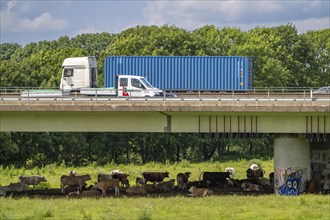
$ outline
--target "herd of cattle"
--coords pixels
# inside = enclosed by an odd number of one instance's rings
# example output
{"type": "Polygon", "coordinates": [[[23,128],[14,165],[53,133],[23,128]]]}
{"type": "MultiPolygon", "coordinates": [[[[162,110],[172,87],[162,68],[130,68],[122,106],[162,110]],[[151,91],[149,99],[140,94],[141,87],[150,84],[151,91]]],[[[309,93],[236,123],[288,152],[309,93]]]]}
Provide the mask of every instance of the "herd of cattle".
{"type": "MultiPolygon", "coordinates": [[[[126,194],[137,195],[145,195],[151,192],[172,192],[176,191],[187,192],[187,195],[194,196],[205,196],[214,194],[214,188],[230,188],[228,187],[240,188],[244,191],[262,191],[264,187],[268,187],[273,185],[274,174],[270,173],[269,178],[264,177],[265,171],[260,168],[255,163],[246,170],[247,178],[242,180],[234,179],[235,175],[235,169],[231,167],[227,167],[224,172],[202,172],[198,181],[189,181],[190,172],[182,173],[177,174],[176,179],[164,180],[169,177],[169,172],[143,172],[141,177],[136,177],[135,186],[131,186],[128,179],[129,175],[119,170],[113,170],[108,174],[98,174],[98,179],[93,186],[87,186],[86,181],[92,180],[90,174],[80,175],[75,171],[69,171],[67,175],[62,175],[60,179],[61,191],[62,194],[68,194],[68,197],[81,197],[106,196],[107,190],[114,189],[114,196],[120,195],[120,189],[125,191],[126,194]],[[177,185],[174,184],[176,180],[177,185]]],[[[0,194],[4,195],[8,192],[19,191],[27,191],[32,184],[34,189],[41,182],[47,182],[45,176],[20,176],[18,183],[11,183],[7,186],[0,188],[0,194]]]]}

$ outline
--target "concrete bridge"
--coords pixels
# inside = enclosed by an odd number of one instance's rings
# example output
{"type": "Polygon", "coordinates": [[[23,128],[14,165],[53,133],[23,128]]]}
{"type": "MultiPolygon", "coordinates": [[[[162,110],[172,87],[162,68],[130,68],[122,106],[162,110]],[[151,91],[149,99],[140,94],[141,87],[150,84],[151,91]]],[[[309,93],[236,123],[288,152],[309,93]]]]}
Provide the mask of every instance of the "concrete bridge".
{"type": "MultiPolygon", "coordinates": [[[[52,132],[134,132],[166,132],[213,133],[220,137],[257,137],[262,133],[270,133],[275,134],[274,146],[275,168],[275,193],[281,193],[288,180],[289,175],[296,177],[300,181],[295,190],[303,190],[305,182],[311,178],[330,171],[330,99],[252,99],[237,98],[228,100],[224,99],[142,99],[103,99],[99,98],[81,99],[70,98],[57,100],[36,99],[22,100],[0,100],[0,131],[41,132],[45,131],[52,132]],[[319,152],[318,157],[312,152],[319,152]],[[315,163],[320,165],[314,166],[311,161],[315,163]]],[[[330,178],[327,183],[330,185],[330,178]]]]}

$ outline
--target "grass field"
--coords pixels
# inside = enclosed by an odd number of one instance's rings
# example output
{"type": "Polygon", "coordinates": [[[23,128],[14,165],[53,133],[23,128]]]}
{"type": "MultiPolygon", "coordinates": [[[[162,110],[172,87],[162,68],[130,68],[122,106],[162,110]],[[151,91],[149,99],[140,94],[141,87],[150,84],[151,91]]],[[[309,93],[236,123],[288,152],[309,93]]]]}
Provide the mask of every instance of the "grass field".
{"type": "Polygon", "coordinates": [[[292,197],[288,197],[271,195],[263,196],[214,196],[202,198],[173,197],[169,198],[111,198],[89,199],[36,199],[22,198],[18,199],[8,198],[0,198],[0,219],[325,219],[330,219],[330,201],[329,196],[315,195],[304,195],[292,197]]]}
{"type": "MultiPolygon", "coordinates": [[[[202,198],[193,198],[181,195],[173,197],[125,197],[118,198],[110,197],[94,199],[87,198],[79,199],[57,198],[32,198],[22,197],[18,199],[11,197],[0,198],[0,219],[123,219],[330,219],[330,195],[324,195],[278,196],[273,195],[251,196],[213,196],[202,198]]],[[[97,173],[107,173],[113,169],[119,169],[129,173],[131,182],[144,171],[170,171],[170,178],[175,178],[177,173],[189,171],[192,173],[191,180],[198,180],[201,171],[223,171],[228,166],[234,167],[237,174],[236,178],[241,179],[245,178],[245,172],[251,162],[258,162],[265,171],[267,176],[273,169],[273,160],[255,161],[239,160],[235,161],[192,164],[187,161],[173,164],[168,164],[151,163],[139,166],[135,165],[119,165],[111,164],[102,167],[92,164],[87,167],[70,167],[50,165],[42,168],[24,169],[8,168],[0,167],[0,182],[3,187],[11,182],[17,182],[19,175],[44,175],[48,181],[43,187],[59,188],[59,177],[73,169],[82,174],[88,173],[92,175],[91,183],[96,181],[97,173]]]]}

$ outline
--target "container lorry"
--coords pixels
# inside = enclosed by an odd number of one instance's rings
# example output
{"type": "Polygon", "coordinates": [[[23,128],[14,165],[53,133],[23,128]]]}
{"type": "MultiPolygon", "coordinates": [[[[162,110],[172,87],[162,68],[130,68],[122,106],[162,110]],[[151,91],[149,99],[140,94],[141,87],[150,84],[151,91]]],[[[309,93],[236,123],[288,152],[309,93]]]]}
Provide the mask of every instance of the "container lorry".
{"type": "Polygon", "coordinates": [[[21,97],[60,97],[67,96],[74,92],[88,96],[95,95],[106,96],[129,97],[148,97],[161,96],[163,95],[163,91],[152,86],[144,77],[136,75],[122,75],[114,74],[112,77],[114,78],[112,87],[97,88],[98,84],[97,64],[96,59],[93,55],[88,57],[82,57],[66,58],[63,63],[62,68],[62,76],[59,90],[26,90],[21,93],[21,97]]]}
{"type": "Polygon", "coordinates": [[[254,77],[253,64],[253,58],[244,56],[110,56],[105,58],[104,63],[104,86],[107,87],[114,84],[114,74],[142,75],[154,86],[163,90],[176,92],[187,91],[243,91],[248,91],[253,89],[253,81],[254,77]]]}

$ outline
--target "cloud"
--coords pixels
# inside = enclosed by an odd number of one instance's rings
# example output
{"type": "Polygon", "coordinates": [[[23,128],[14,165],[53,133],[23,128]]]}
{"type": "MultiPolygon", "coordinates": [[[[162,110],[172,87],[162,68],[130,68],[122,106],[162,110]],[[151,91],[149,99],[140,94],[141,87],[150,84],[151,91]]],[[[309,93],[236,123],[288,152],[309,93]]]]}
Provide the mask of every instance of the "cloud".
{"type": "Polygon", "coordinates": [[[49,12],[45,12],[40,15],[40,16],[33,19],[31,19],[25,18],[20,20],[20,24],[21,30],[27,30],[34,31],[38,30],[41,31],[49,30],[54,31],[61,30],[69,26],[68,22],[66,20],[62,19],[53,18],[51,14],[49,12]]]}
{"type": "Polygon", "coordinates": [[[290,23],[297,22],[302,29],[307,30],[302,24],[306,24],[308,28],[313,28],[311,19],[319,23],[319,27],[324,28],[330,27],[324,21],[327,17],[329,20],[329,11],[330,3],[327,1],[267,1],[239,1],[235,0],[221,1],[200,1],[153,1],[148,3],[142,9],[142,13],[150,25],[174,24],[180,27],[191,30],[207,24],[213,24],[217,26],[232,26],[245,27],[253,25],[256,26],[262,24],[269,26],[273,24],[278,24],[280,25],[290,23]]]}
{"type": "Polygon", "coordinates": [[[5,10],[1,10],[0,13],[1,31],[12,32],[20,32],[43,31],[57,31],[62,30],[68,27],[69,23],[65,19],[55,18],[53,16],[50,12],[43,12],[39,15],[35,16],[31,15],[32,18],[27,17],[26,14],[28,8],[31,8],[28,2],[18,2],[14,0],[9,0],[11,1],[7,1],[5,5],[3,3],[2,7],[5,10]]]}

